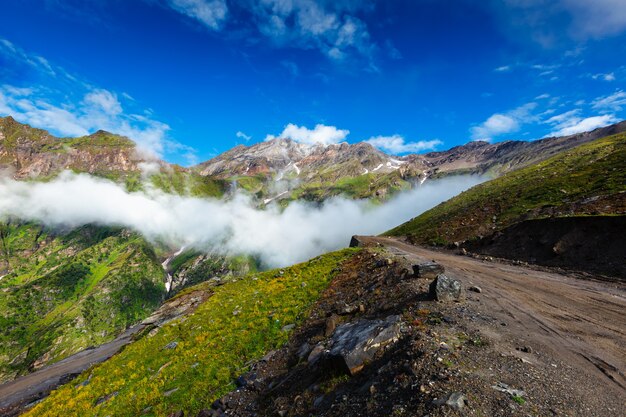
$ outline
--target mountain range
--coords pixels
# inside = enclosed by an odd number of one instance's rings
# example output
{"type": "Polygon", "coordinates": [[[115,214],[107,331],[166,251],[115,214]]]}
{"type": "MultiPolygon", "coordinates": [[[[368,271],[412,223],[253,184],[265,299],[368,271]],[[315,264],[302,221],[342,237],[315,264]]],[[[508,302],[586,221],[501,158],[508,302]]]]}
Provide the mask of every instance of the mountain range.
{"type": "MultiPolygon", "coordinates": [[[[531,141],[473,142],[446,151],[396,156],[385,154],[368,143],[321,145],[305,145],[283,137],[248,146],[241,145],[196,166],[182,167],[141,154],[131,139],[103,131],[79,138],[59,138],[6,117],[0,119],[0,171],[18,181],[49,181],[66,170],[112,180],[132,192],[154,187],[166,193],[204,198],[229,198],[237,190],[252,195],[260,209],[275,201],[282,209],[295,200],[307,200],[319,203],[335,196],[384,202],[401,191],[418,187],[425,182],[465,174],[479,174],[494,178],[387,232],[416,244],[447,246],[489,255],[616,276],[625,273],[614,246],[604,245],[595,258],[585,261],[599,267],[590,267],[582,261],[579,235],[600,228],[610,236],[622,223],[577,224],[544,222],[544,218],[595,217],[622,215],[626,210],[623,163],[626,122],[575,135],[531,141]],[[533,237],[525,236],[519,225],[532,221],[533,237]],[[524,251],[515,249],[517,242],[524,242],[524,251]]],[[[133,230],[90,224],[75,228],[53,228],[14,217],[0,219],[0,383],[14,380],[90,348],[111,342],[131,327],[190,294],[200,293],[205,301],[215,292],[224,294],[211,301],[237,312],[242,305],[256,309],[236,293],[242,291],[275,297],[265,312],[250,316],[254,330],[244,357],[255,357],[287,339],[282,324],[270,323],[269,330],[264,327],[262,314],[290,323],[305,314],[307,304],[319,298],[323,285],[315,277],[320,270],[329,277],[338,272],[339,264],[357,255],[349,251],[329,255],[288,270],[287,275],[295,280],[285,292],[280,279],[284,271],[259,272],[259,260],[245,254],[230,256],[183,248],[174,249],[148,240],[133,230]],[[303,303],[284,308],[295,293],[303,303]],[[249,288],[244,282],[249,278],[255,281],[249,288]]],[[[167,339],[193,333],[204,341],[213,337],[192,327],[164,330],[151,343],[147,332],[161,327],[151,327],[137,337],[143,341],[119,360],[134,367],[141,356],[149,357],[160,373],[167,365],[148,352],[169,343],[167,339]]],[[[169,370],[177,377],[184,374],[199,356],[212,363],[195,345],[184,351],[183,362],[169,370]]],[[[88,391],[88,401],[101,401],[115,371],[103,373],[88,391]]],[[[221,320],[235,325],[230,314],[221,316],[205,307],[183,313],[196,320],[221,320]]],[[[201,378],[220,373],[216,380],[229,385],[231,370],[212,368],[201,378]]],[[[133,403],[135,392],[127,392],[111,407],[133,403]]],[[[126,376],[139,385],[150,369],[126,376]]],[[[53,399],[64,404],[71,395],[66,389],[53,399]]],[[[194,410],[199,408],[188,395],[182,401],[194,410]]],[[[169,411],[171,401],[165,399],[156,408],[169,411]]],[[[150,403],[143,393],[142,401],[136,407],[150,403]]]]}
{"type": "Polygon", "coordinates": [[[399,191],[412,188],[430,178],[469,173],[496,176],[546,159],[560,152],[590,141],[626,130],[626,122],[570,136],[529,141],[507,141],[492,144],[480,141],[473,142],[444,151],[424,154],[412,154],[400,157],[386,154],[367,143],[320,145],[301,144],[288,139],[274,139],[249,146],[239,145],[228,151],[196,166],[185,168],[141,154],[130,139],[102,131],[80,138],[57,138],[44,131],[17,122],[9,116],[0,119],[0,169],[8,171],[16,179],[50,179],[64,170],[87,173],[121,182],[131,191],[142,188],[142,178],[146,177],[159,188],[171,193],[219,197],[232,188],[232,184],[255,195],[262,201],[282,200],[286,202],[299,199],[322,201],[330,196],[342,195],[354,198],[376,198],[383,200],[399,191]]]}

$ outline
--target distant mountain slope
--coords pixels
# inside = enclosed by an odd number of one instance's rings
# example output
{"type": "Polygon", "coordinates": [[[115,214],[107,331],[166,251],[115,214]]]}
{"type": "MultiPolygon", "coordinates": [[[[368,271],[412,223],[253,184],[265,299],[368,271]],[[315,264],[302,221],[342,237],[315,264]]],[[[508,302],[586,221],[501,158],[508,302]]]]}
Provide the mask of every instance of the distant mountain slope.
{"type": "Polygon", "coordinates": [[[138,164],[145,161],[135,153],[135,144],[129,139],[102,131],[98,131],[92,135],[70,139],[57,138],[51,135],[46,131],[16,122],[11,116],[0,118],[0,167],[13,169],[15,178],[49,177],[65,169],[69,169],[107,177],[112,175],[117,176],[139,171],[138,164]]]}
{"type": "Polygon", "coordinates": [[[474,187],[386,233],[390,235],[407,235],[413,242],[446,244],[487,235],[521,221],[535,218],[580,215],[603,215],[626,214],[626,133],[621,133],[585,144],[557,155],[547,160],[507,174],[501,177],[474,187]]]}
{"type": "Polygon", "coordinates": [[[325,179],[336,179],[346,176],[356,176],[375,170],[386,173],[399,169],[402,162],[398,158],[387,155],[366,143],[359,143],[352,145],[345,143],[327,145],[308,145],[295,142],[289,139],[274,139],[269,141],[258,143],[249,147],[240,145],[196,167],[202,175],[212,175],[226,177],[237,175],[250,175],[280,173],[293,173],[305,179],[320,175],[332,167],[335,174],[325,179]]]}
{"type": "MultiPolygon", "coordinates": [[[[484,142],[471,142],[465,145],[453,148],[447,151],[429,153],[422,156],[432,168],[433,173],[473,172],[478,173],[490,173],[494,175],[499,175],[539,162],[566,150],[597,139],[626,131],[626,121],[620,123],[586,132],[562,137],[554,137],[533,141],[508,141],[491,144],[484,142]]],[[[409,158],[420,158],[419,154],[409,158]]]]}
{"type": "Polygon", "coordinates": [[[399,191],[413,187],[427,179],[461,173],[486,173],[497,176],[546,159],[560,152],[604,136],[626,131],[626,122],[571,136],[533,141],[510,141],[491,144],[484,142],[472,142],[446,151],[400,157],[388,155],[365,143],[348,144],[344,143],[326,146],[301,144],[288,139],[276,139],[249,146],[240,145],[210,160],[191,168],[186,168],[141,156],[130,139],[103,131],[79,138],[57,138],[44,131],[17,122],[11,117],[0,118],[0,170],[9,171],[16,179],[50,179],[66,169],[111,179],[124,184],[131,191],[143,188],[146,179],[158,188],[171,193],[204,196],[220,197],[234,184],[239,188],[254,194],[263,202],[304,199],[318,201],[337,195],[344,195],[351,198],[374,198],[382,200],[399,191]]]}
{"type": "Polygon", "coordinates": [[[264,199],[271,200],[278,197],[284,200],[303,199],[320,201],[335,195],[345,195],[355,198],[373,198],[383,199],[398,191],[412,187],[428,178],[435,178],[447,175],[472,173],[496,176],[542,161],[564,151],[599,138],[626,131],[626,121],[618,124],[575,135],[531,141],[509,141],[492,144],[485,142],[472,142],[446,151],[400,157],[387,155],[366,143],[349,144],[343,143],[329,146],[300,144],[288,139],[276,139],[249,146],[240,145],[193,168],[201,175],[206,175],[236,182],[242,187],[264,199]],[[276,187],[276,182],[283,184],[276,187]]]}

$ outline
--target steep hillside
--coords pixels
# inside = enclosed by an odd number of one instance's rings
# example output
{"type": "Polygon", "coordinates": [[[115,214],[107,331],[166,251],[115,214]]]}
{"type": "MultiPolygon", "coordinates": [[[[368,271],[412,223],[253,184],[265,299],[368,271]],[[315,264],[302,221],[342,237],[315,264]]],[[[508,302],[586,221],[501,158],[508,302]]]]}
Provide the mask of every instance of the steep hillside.
{"type": "Polygon", "coordinates": [[[164,273],[152,247],[138,235],[121,229],[88,226],[69,232],[56,232],[34,225],[9,222],[0,226],[0,345],[0,381],[4,381],[54,362],[86,348],[111,340],[127,327],[144,318],[160,305],[166,295],[164,273]]]}
{"type": "Polygon", "coordinates": [[[196,412],[210,405],[212,401],[234,388],[234,380],[251,360],[257,360],[270,350],[281,346],[288,338],[294,327],[308,316],[309,308],[340,270],[343,263],[360,251],[353,249],[348,249],[316,258],[308,262],[283,269],[251,274],[242,279],[228,281],[217,287],[208,282],[187,291],[197,291],[204,286],[210,294],[209,298],[191,315],[154,329],[113,358],[57,391],[28,414],[51,416],[61,413],[67,416],[109,415],[168,415],[169,411],[181,408],[196,412]]]}
{"type": "Polygon", "coordinates": [[[103,131],[99,131],[91,135],[75,138],[57,138],[45,131],[18,122],[9,116],[0,118],[0,172],[4,171],[16,179],[25,180],[49,180],[65,170],[89,174],[109,179],[125,185],[128,190],[135,191],[143,189],[148,182],[164,192],[203,197],[222,197],[228,187],[226,182],[207,176],[201,176],[185,168],[143,156],[137,152],[135,143],[131,139],[103,131]]]}
{"type": "Polygon", "coordinates": [[[511,173],[477,186],[447,201],[385,234],[397,236],[406,235],[415,243],[428,243],[447,244],[487,235],[521,221],[536,218],[582,215],[609,215],[626,214],[626,134],[622,133],[585,144],[553,157],[545,161],[511,173]]]}
{"type": "Polygon", "coordinates": [[[129,139],[102,131],[97,132],[92,135],[75,138],[57,138],[51,135],[46,131],[16,122],[11,116],[0,118],[0,168],[12,170],[15,177],[23,179],[39,177],[46,178],[53,176],[64,169],[68,169],[106,177],[116,177],[125,176],[139,171],[139,164],[145,161],[135,153],[135,144],[129,139]]]}

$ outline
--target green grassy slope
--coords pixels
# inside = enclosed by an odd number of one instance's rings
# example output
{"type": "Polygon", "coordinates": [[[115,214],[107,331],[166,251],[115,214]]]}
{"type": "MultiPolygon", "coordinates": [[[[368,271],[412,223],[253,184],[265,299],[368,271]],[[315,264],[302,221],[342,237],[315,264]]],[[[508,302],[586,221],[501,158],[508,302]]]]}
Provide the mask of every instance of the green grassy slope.
{"type": "Polygon", "coordinates": [[[626,212],[626,134],[619,134],[597,140],[562,153],[545,161],[511,173],[477,186],[447,201],[411,220],[387,232],[387,235],[406,235],[416,243],[444,244],[473,238],[491,233],[523,220],[552,216],[587,215],[608,215],[626,212]]]}
{"type": "Polygon", "coordinates": [[[167,267],[168,272],[173,276],[173,284],[172,289],[169,295],[176,293],[186,287],[192,286],[208,280],[214,277],[235,276],[242,276],[251,272],[255,272],[259,269],[260,263],[257,259],[248,255],[231,256],[221,255],[218,253],[211,253],[205,254],[192,249],[184,251],[173,259],[171,261],[167,267]]]}
{"type": "Polygon", "coordinates": [[[32,416],[87,416],[104,415],[127,416],[165,416],[177,409],[189,410],[192,414],[209,405],[217,398],[235,388],[233,380],[246,369],[246,364],[286,342],[290,329],[285,325],[296,324],[305,318],[309,308],[329,283],[341,263],[357,253],[359,249],[347,249],[318,257],[310,261],[284,269],[251,274],[210,290],[206,283],[192,289],[206,288],[214,293],[193,314],[165,325],[156,334],[143,337],[106,362],[84,373],[75,380],[55,391],[49,397],[25,415],[32,416]]]}
{"type": "Polygon", "coordinates": [[[4,223],[0,230],[0,270],[4,276],[0,281],[0,381],[27,372],[35,366],[54,362],[88,347],[109,341],[126,328],[147,316],[160,305],[165,294],[164,273],[151,247],[138,235],[119,229],[89,226],[64,234],[54,234],[35,225],[4,223]]]}
{"type": "Polygon", "coordinates": [[[327,181],[315,180],[304,183],[293,190],[290,196],[290,200],[303,200],[320,202],[332,197],[339,196],[356,199],[370,199],[382,201],[401,191],[405,191],[411,188],[411,182],[407,179],[402,178],[400,174],[396,172],[378,174],[374,173],[370,173],[352,177],[346,177],[331,181],[327,181]]]}

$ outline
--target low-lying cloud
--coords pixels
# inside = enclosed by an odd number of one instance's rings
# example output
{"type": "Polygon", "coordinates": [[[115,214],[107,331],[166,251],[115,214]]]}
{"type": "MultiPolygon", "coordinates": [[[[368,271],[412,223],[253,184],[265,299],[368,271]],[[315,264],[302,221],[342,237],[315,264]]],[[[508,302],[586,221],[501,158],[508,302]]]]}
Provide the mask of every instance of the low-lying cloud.
{"type": "Polygon", "coordinates": [[[375,206],[365,201],[357,201],[340,198],[330,199],[320,206],[302,202],[293,202],[285,210],[273,205],[263,210],[257,208],[256,203],[251,197],[241,194],[226,200],[204,199],[171,195],[153,189],[131,193],[115,183],[87,175],[67,172],[49,183],[21,182],[8,178],[0,179],[0,218],[10,216],[45,224],[50,227],[75,227],[90,223],[128,227],[137,231],[149,240],[164,242],[173,248],[190,247],[205,251],[215,251],[227,254],[248,254],[259,257],[266,267],[284,266],[308,259],[322,253],[346,246],[352,234],[378,234],[404,222],[439,203],[482,181],[481,177],[467,176],[433,181],[411,191],[403,193],[383,205],[375,206]]]}

